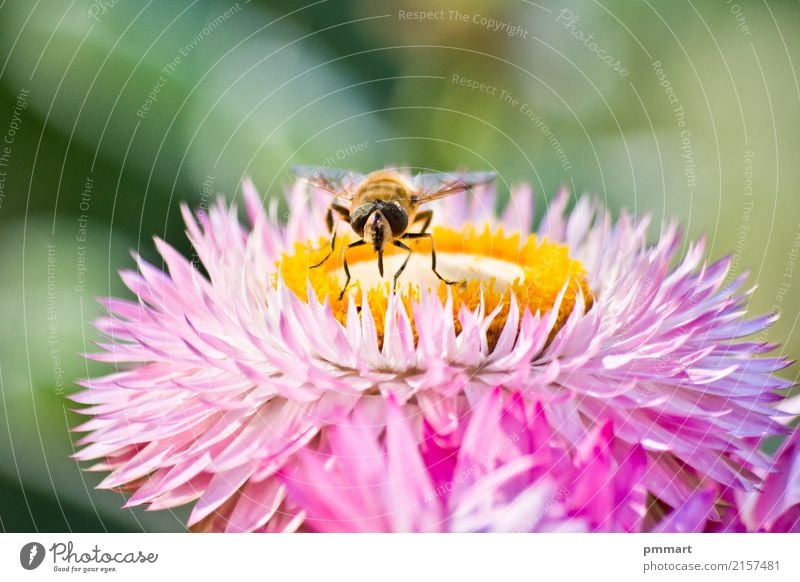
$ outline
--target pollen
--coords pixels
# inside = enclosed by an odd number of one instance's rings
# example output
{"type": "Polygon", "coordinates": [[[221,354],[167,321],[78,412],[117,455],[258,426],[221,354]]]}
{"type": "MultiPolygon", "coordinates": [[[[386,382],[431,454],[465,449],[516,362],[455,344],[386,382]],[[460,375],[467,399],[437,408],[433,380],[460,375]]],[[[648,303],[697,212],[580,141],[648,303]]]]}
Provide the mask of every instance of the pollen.
{"type": "MultiPolygon", "coordinates": [[[[535,236],[506,233],[503,229],[465,225],[461,230],[441,226],[433,229],[438,271],[443,277],[456,283],[448,286],[436,277],[431,265],[431,241],[426,239],[403,240],[412,250],[407,266],[399,278],[396,291],[402,295],[411,324],[416,329],[411,304],[425,287],[436,292],[445,300],[449,289],[452,294],[456,329],[461,327],[456,317],[462,306],[474,311],[483,300],[487,314],[500,307],[487,332],[489,347],[493,348],[505,324],[512,293],[521,310],[545,313],[552,311],[559,294],[566,285],[565,295],[560,305],[555,331],[559,329],[574,308],[578,291],[584,295],[586,310],[591,308],[593,298],[583,265],[571,257],[567,247],[535,236]]],[[[277,267],[286,285],[300,297],[306,297],[308,281],[320,301],[327,300],[339,322],[346,322],[350,295],[360,310],[364,309],[364,291],[377,328],[378,336],[382,338],[385,313],[394,275],[409,255],[408,251],[389,246],[384,255],[384,279],[379,276],[375,251],[368,245],[347,249],[347,259],[352,278],[346,294],[340,301],[339,296],[345,281],[343,254],[347,245],[355,240],[346,236],[337,237],[337,243],[329,259],[317,268],[310,268],[325,257],[330,248],[328,239],[296,243],[293,252],[284,254],[277,267]]]]}

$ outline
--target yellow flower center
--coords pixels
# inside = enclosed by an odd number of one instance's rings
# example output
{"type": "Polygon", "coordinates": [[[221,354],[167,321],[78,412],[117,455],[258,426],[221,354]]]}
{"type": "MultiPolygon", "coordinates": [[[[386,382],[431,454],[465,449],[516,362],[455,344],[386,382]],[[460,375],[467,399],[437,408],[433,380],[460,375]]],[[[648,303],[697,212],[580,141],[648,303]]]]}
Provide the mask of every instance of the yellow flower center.
{"type": "MultiPolygon", "coordinates": [[[[461,330],[457,315],[462,305],[472,310],[479,306],[482,294],[487,314],[503,304],[488,330],[488,347],[493,348],[506,322],[511,294],[515,296],[521,310],[528,309],[533,313],[551,311],[559,293],[566,284],[568,288],[560,305],[556,331],[574,309],[576,294],[580,288],[585,298],[587,311],[591,306],[592,298],[582,263],[569,257],[568,247],[545,240],[539,241],[535,235],[506,234],[501,227],[492,231],[488,225],[480,230],[470,224],[459,230],[437,226],[432,232],[436,247],[437,271],[446,279],[459,282],[449,287],[453,295],[456,330],[461,330]]],[[[369,244],[347,250],[347,259],[352,278],[346,295],[340,301],[339,296],[346,279],[343,267],[343,252],[347,244],[356,240],[354,233],[337,237],[337,244],[328,260],[317,268],[310,268],[322,260],[330,249],[329,239],[296,243],[293,254],[284,254],[277,267],[286,285],[300,297],[305,299],[309,280],[320,301],[327,298],[338,321],[345,323],[350,294],[360,310],[364,308],[362,290],[367,290],[367,300],[376,324],[379,340],[383,337],[384,318],[393,277],[408,255],[407,251],[390,245],[384,253],[384,278],[379,275],[376,253],[369,244]]],[[[397,292],[402,294],[409,317],[414,325],[410,301],[419,296],[421,286],[437,291],[444,301],[448,286],[436,277],[431,264],[431,242],[425,239],[404,241],[412,250],[408,264],[398,279],[397,292]]]]}

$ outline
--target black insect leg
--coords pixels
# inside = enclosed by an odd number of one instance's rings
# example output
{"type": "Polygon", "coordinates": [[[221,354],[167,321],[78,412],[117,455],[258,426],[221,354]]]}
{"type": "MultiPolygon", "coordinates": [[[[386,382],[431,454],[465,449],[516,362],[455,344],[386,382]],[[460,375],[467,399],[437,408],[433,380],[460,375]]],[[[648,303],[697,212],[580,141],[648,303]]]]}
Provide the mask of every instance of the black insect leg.
{"type": "Polygon", "coordinates": [[[425,210],[416,214],[413,221],[413,225],[421,221],[423,224],[419,232],[420,233],[426,233],[431,223],[433,215],[433,210],[425,210]]]}
{"type": "Polygon", "coordinates": [[[318,263],[310,267],[312,269],[320,266],[326,262],[333,252],[335,247],[336,235],[336,229],[334,228],[333,217],[333,211],[337,212],[340,218],[349,224],[350,220],[350,213],[348,209],[340,205],[334,203],[328,209],[325,220],[327,228],[332,234],[330,245],[330,249],[326,256],[318,263]]]}
{"type": "Polygon", "coordinates": [[[398,247],[404,250],[408,251],[408,254],[400,267],[395,274],[393,278],[393,284],[392,291],[394,292],[396,288],[398,279],[406,267],[412,254],[412,249],[400,241],[397,240],[393,241],[394,246],[398,247]]]}
{"type": "Polygon", "coordinates": [[[341,291],[339,296],[339,300],[341,300],[345,293],[351,279],[351,275],[347,261],[346,253],[349,249],[364,245],[367,243],[362,239],[349,244],[345,249],[343,256],[343,267],[345,272],[346,278],[345,284],[341,291]]]}
{"type": "Polygon", "coordinates": [[[400,238],[407,239],[417,239],[426,238],[430,239],[431,245],[431,256],[432,264],[431,268],[438,278],[446,284],[451,285],[458,283],[457,281],[451,281],[446,279],[439,274],[436,268],[436,254],[434,241],[431,233],[422,232],[420,233],[406,233],[400,238]]]}

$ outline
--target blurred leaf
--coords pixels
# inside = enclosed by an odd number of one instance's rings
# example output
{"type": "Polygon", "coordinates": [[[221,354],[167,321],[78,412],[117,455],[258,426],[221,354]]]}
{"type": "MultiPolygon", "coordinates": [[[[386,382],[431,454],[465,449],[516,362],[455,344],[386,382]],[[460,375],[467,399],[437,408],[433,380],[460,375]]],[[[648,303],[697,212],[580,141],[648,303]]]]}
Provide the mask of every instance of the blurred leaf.
{"type": "MultiPolygon", "coordinates": [[[[0,478],[10,487],[17,483],[17,495],[50,496],[59,508],[60,518],[68,528],[81,530],[93,527],[85,523],[69,523],[83,514],[93,524],[109,522],[109,529],[148,530],[182,529],[181,520],[166,512],[154,514],[120,509],[125,497],[118,493],[93,490],[102,476],[82,472],[78,463],[68,457],[74,452],[71,428],[81,422],[81,417],[69,411],[75,406],[64,396],[76,389],[73,379],[110,371],[107,365],[90,365],[78,353],[97,350],[91,342],[97,336],[89,322],[98,314],[97,295],[123,294],[114,266],[125,262],[127,240],[109,240],[110,234],[103,224],[85,223],[87,245],[76,238],[83,235],[76,220],[57,224],[58,236],[52,237],[51,225],[37,220],[8,225],[0,233],[0,272],[5,273],[0,285],[0,316],[7,330],[15,330],[0,337],[0,478]]],[[[57,523],[39,513],[45,509],[30,505],[32,524],[39,528],[41,523],[57,523]]],[[[0,518],[7,511],[0,505],[0,518]]]]}

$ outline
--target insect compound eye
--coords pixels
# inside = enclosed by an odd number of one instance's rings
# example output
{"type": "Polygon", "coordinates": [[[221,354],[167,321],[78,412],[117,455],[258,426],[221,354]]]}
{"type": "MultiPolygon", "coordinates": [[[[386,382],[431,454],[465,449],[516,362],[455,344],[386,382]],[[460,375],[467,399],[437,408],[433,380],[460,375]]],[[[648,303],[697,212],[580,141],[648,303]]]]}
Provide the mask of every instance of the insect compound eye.
{"type": "Polygon", "coordinates": [[[398,237],[405,232],[408,226],[408,215],[405,209],[399,204],[395,202],[389,202],[382,204],[381,211],[388,222],[392,232],[393,237],[398,237]]]}
{"type": "Polygon", "coordinates": [[[359,236],[363,236],[367,220],[373,210],[372,205],[366,204],[358,207],[352,212],[350,222],[352,228],[359,236]]]}

